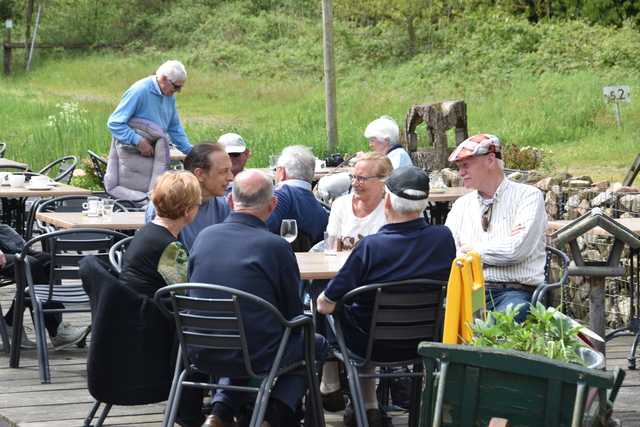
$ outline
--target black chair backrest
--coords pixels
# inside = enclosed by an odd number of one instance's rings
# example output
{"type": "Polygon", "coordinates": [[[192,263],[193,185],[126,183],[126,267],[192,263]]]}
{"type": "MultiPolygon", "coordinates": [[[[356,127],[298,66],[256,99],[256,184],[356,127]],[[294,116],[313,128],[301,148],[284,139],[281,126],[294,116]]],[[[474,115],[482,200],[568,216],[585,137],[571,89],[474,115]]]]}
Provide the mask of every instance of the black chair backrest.
{"type": "Polygon", "coordinates": [[[90,150],[87,150],[90,157],[94,166],[95,171],[100,181],[104,190],[104,179],[106,171],[107,161],[90,150]]]}
{"type": "Polygon", "coordinates": [[[4,154],[6,150],[6,143],[2,142],[0,142],[0,158],[4,157],[4,154]]]}
{"type": "MultiPolygon", "coordinates": [[[[428,279],[413,279],[400,281],[365,285],[357,288],[344,295],[336,305],[333,318],[336,322],[336,332],[338,336],[342,335],[342,329],[338,312],[343,306],[356,297],[368,292],[375,292],[372,309],[372,318],[369,333],[369,338],[364,362],[357,365],[365,366],[371,361],[375,364],[385,365],[385,362],[376,361],[372,354],[376,340],[395,341],[411,340],[432,341],[440,341],[444,317],[443,301],[446,294],[447,281],[443,281],[428,279]],[[393,292],[392,287],[407,287],[416,285],[426,285],[433,286],[433,290],[417,292],[393,292]]],[[[407,365],[413,360],[420,360],[416,352],[415,358],[406,360],[396,360],[398,365],[407,365]]]]}
{"type": "Polygon", "coordinates": [[[51,163],[43,168],[38,174],[47,175],[51,172],[55,172],[55,177],[52,177],[53,180],[59,182],[61,181],[69,184],[74,172],[78,162],[78,159],[74,156],[66,156],[51,163]],[[57,172],[56,170],[56,166],[59,166],[57,172]]]}
{"type": "Polygon", "coordinates": [[[126,251],[134,236],[131,236],[116,243],[110,248],[109,253],[109,260],[111,265],[116,271],[120,272],[123,266],[124,254],[126,251]]]}
{"type": "MultiPolygon", "coordinates": [[[[288,322],[277,308],[263,299],[249,293],[223,286],[197,283],[183,283],[164,287],[156,292],[155,297],[156,304],[164,314],[175,319],[179,339],[182,351],[183,364],[187,372],[191,372],[191,364],[186,351],[186,346],[214,349],[222,349],[242,350],[247,377],[261,380],[267,376],[270,372],[255,372],[252,366],[240,305],[240,299],[253,302],[269,312],[278,319],[285,329],[277,358],[278,363],[283,354],[289,337],[293,329],[304,324],[312,325],[311,317],[299,316],[288,322]],[[211,292],[212,298],[196,298],[187,296],[192,289],[211,292]],[[171,309],[167,308],[163,300],[168,295],[171,300],[171,309]]],[[[285,373],[300,365],[299,362],[285,368],[285,373]]],[[[225,372],[211,372],[211,374],[224,376],[225,372]]],[[[257,325],[245,325],[250,328],[257,325]]]]}

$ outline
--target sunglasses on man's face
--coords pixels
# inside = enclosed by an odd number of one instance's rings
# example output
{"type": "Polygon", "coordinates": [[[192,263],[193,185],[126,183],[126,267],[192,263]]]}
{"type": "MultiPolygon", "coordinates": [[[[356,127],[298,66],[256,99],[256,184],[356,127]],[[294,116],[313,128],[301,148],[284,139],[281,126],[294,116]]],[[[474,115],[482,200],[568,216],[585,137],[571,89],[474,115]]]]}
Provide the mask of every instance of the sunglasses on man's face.
{"type": "Polygon", "coordinates": [[[175,90],[180,90],[185,85],[176,85],[173,81],[169,80],[168,80],[170,84],[172,84],[175,90]]]}
{"type": "Polygon", "coordinates": [[[234,157],[238,157],[244,153],[242,152],[238,153],[228,153],[229,156],[234,157]]]}

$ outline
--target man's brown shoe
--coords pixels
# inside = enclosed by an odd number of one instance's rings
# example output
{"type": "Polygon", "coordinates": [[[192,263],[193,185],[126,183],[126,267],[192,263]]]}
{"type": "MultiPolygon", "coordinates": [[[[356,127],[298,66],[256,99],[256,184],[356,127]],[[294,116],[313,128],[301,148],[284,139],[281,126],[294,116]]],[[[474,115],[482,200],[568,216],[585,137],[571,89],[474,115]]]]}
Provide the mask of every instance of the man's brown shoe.
{"type": "MultiPolygon", "coordinates": [[[[379,409],[368,409],[366,412],[369,427],[382,427],[382,422],[381,413],[379,409]]],[[[353,409],[349,408],[344,414],[343,419],[344,424],[349,427],[356,427],[357,423],[356,422],[355,415],[353,409]]]]}
{"type": "Polygon", "coordinates": [[[321,393],[321,397],[324,410],[331,412],[338,412],[344,410],[346,407],[342,391],[341,388],[337,390],[326,394],[321,393]]]}
{"type": "Polygon", "coordinates": [[[203,427],[209,426],[220,427],[237,427],[236,421],[232,422],[226,422],[216,415],[209,415],[202,426],[203,427]]]}

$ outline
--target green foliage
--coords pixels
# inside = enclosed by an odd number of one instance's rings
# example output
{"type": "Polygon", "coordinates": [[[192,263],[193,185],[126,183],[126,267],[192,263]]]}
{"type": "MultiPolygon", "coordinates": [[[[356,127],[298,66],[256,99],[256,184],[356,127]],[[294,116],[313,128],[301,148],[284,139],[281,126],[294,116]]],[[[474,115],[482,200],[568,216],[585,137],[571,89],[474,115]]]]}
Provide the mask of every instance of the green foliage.
{"type": "MultiPolygon", "coordinates": [[[[79,160],[79,161],[71,181],[71,185],[95,191],[103,191],[103,187],[97,174],[91,159],[87,157],[79,160]]],[[[103,158],[107,159],[108,155],[103,155],[103,158]]]]}
{"type": "Polygon", "coordinates": [[[541,168],[549,170],[552,166],[552,158],[553,152],[538,148],[528,146],[524,147],[520,147],[514,143],[508,143],[503,145],[502,154],[502,159],[506,168],[527,171],[540,169],[541,168]]]}
{"type": "Polygon", "coordinates": [[[514,318],[525,305],[520,304],[514,308],[510,304],[504,312],[486,312],[486,322],[478,319],[470,327],[475,335],[472,341],[464,344],[480,347],[492,347],[520,351],[561,361],[585,365],[575,352],[576,348],[585,346],[577,342],[577,335],[584,326],[573,326],[571,319],[563,315],[555,308],[545,308],[539,301],[536,306],[530,305],[530,313],[524,323],[515,322],[514,318]]]}

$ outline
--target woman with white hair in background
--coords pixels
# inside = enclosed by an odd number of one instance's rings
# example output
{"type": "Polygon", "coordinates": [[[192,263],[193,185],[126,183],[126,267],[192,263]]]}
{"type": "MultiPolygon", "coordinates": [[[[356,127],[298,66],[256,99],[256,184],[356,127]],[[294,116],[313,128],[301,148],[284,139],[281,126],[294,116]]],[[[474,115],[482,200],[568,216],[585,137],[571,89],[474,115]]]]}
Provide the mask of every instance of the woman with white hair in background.
{"type": "Polygon", "coordinates": [[[376,152],[387,155],[391,161],[394,169],[407,165],[413,165],[410,156],[399,143],[399,127],[392,117],[388,116],[382,116],[369,124],[365,130],[364,136],[369,139],[369,146],[376,152]]]}

